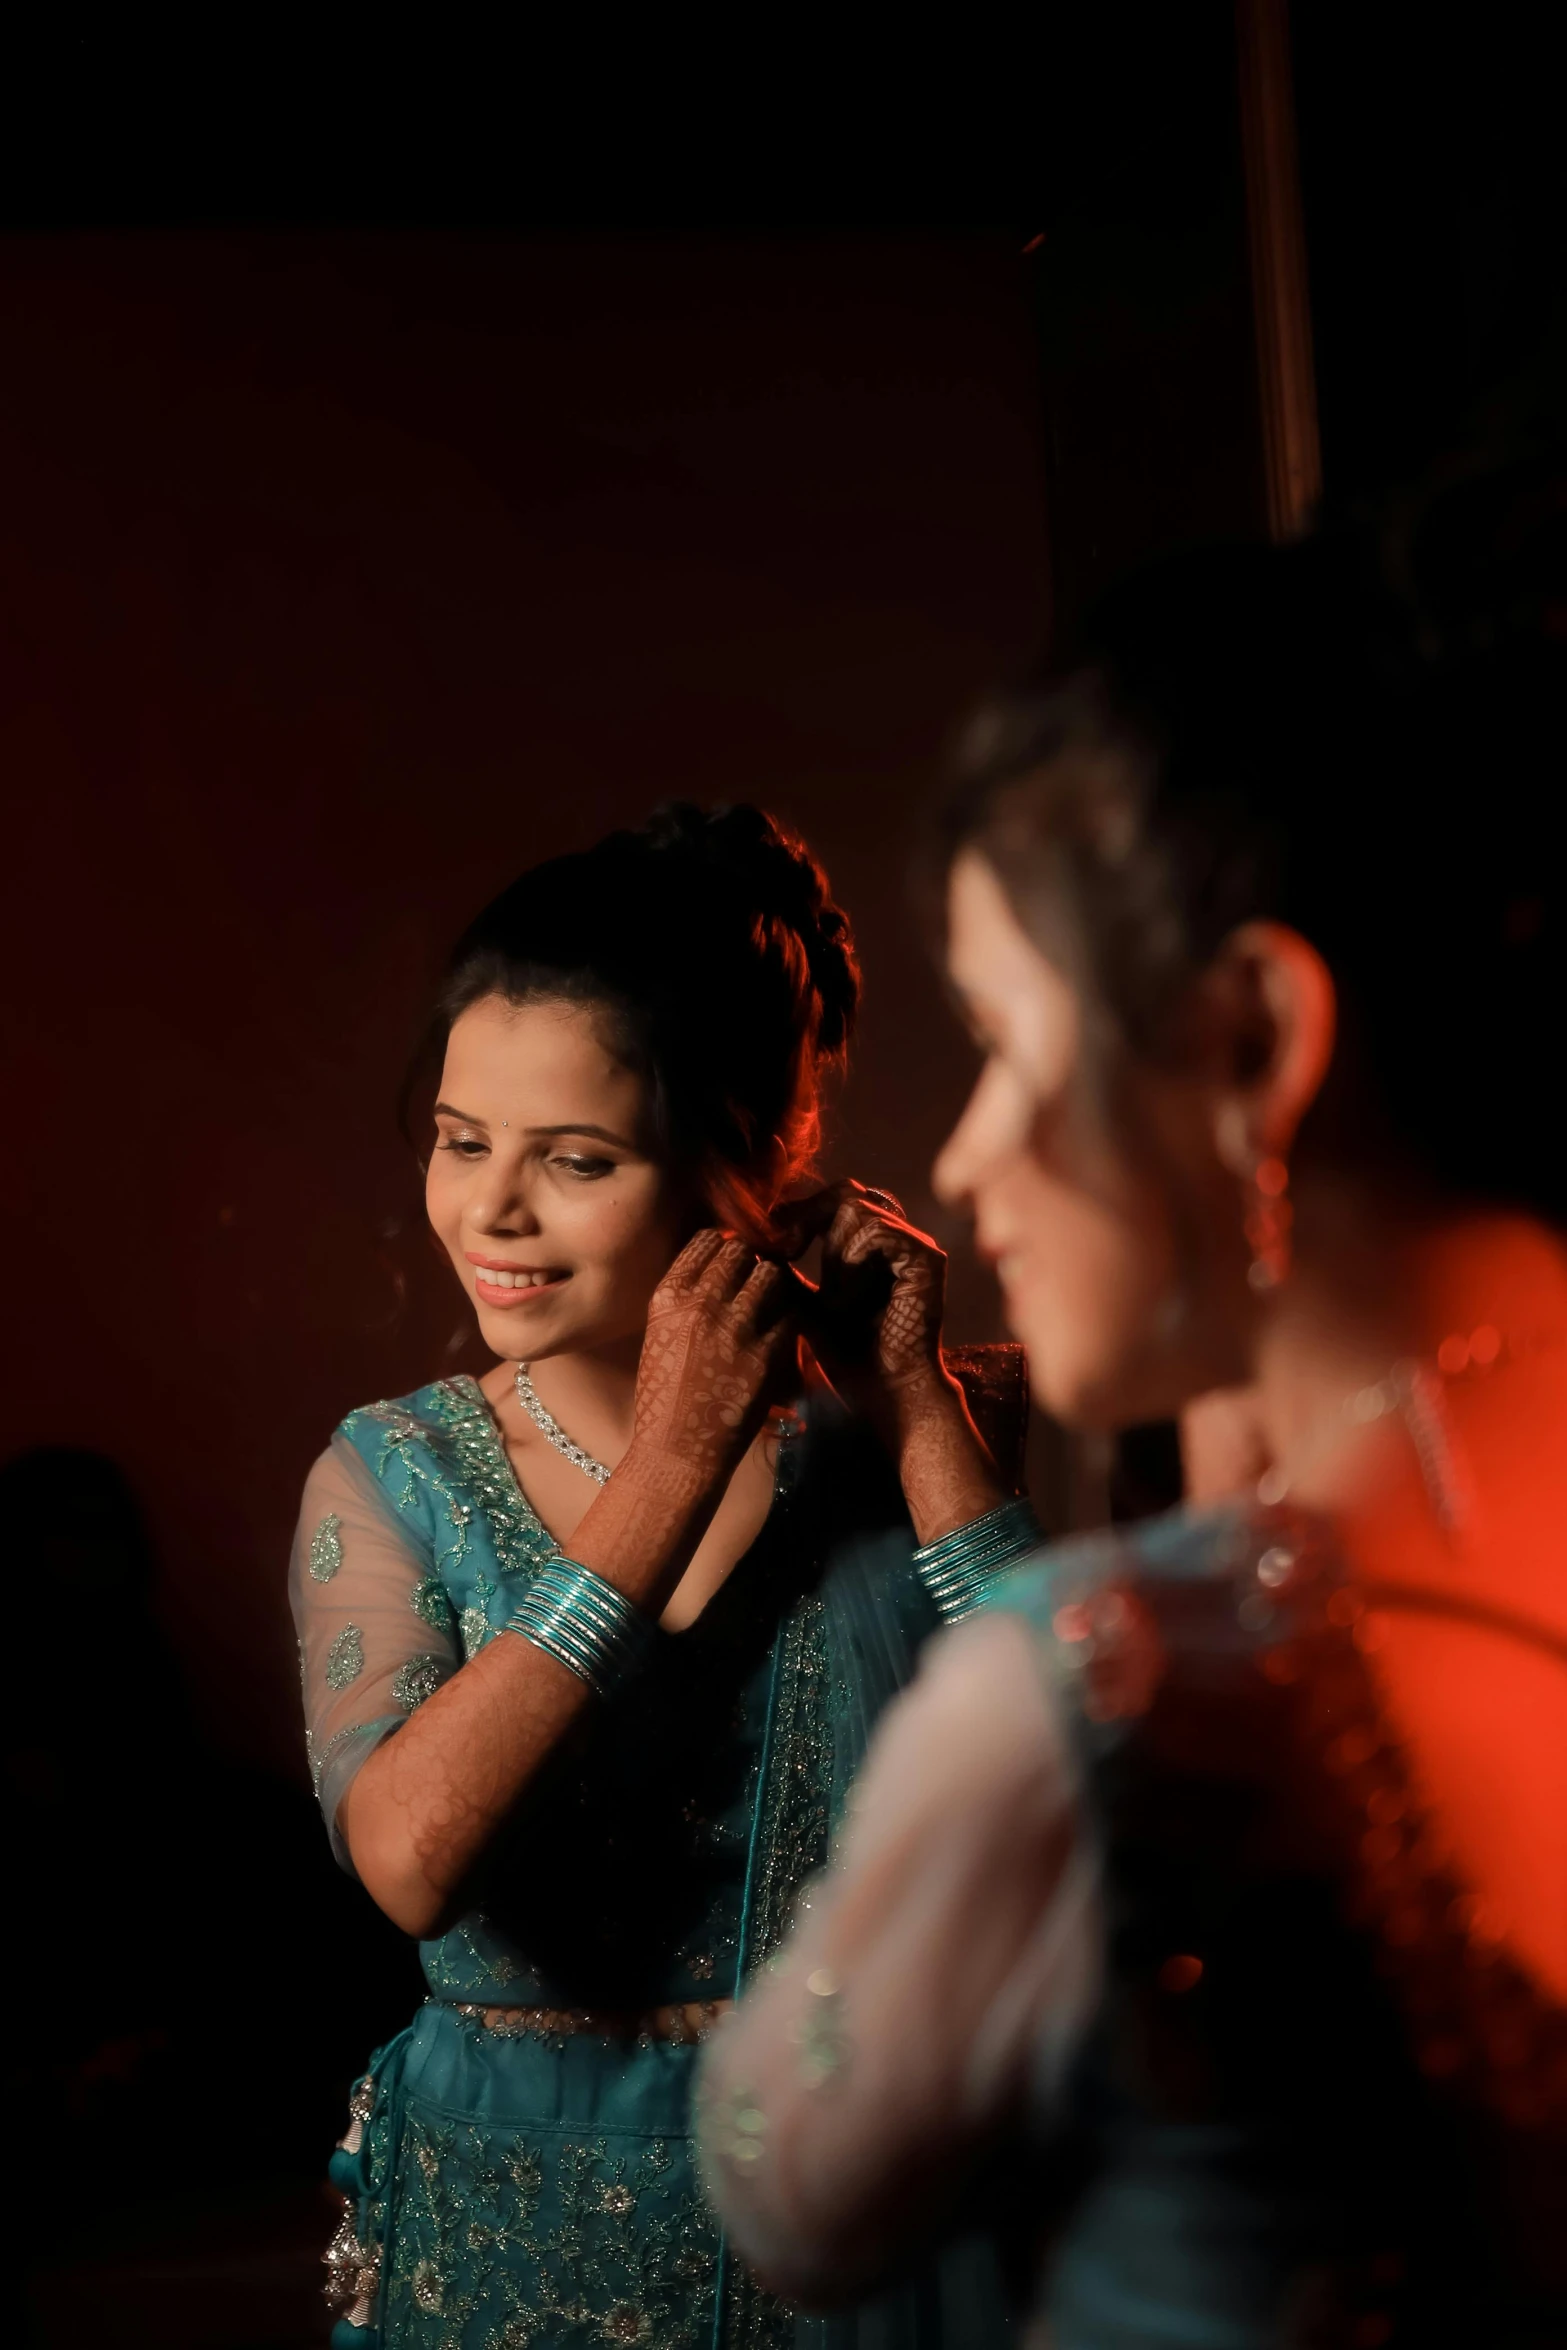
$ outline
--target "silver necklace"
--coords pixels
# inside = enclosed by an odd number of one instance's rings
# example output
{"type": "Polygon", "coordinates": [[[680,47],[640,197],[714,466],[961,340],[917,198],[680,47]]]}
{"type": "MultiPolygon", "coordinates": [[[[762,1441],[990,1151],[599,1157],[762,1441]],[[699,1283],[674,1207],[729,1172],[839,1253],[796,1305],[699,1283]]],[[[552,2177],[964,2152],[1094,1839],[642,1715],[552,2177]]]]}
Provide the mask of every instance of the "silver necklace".
{"type": "Polygon", "coordinates": [[[1257,1482],[1257,1500],[1275,1506],[1286,1500],[1294,1480],[1341,1448],[1353,1432],[1395,1415],[1403,1419],[1426,1492],[1445,1535],[1456,1535],[1462,1515],[1457,1474],[1440,1384],[1422,1362],[1403,1360],[1370,1386],[1360,1386],[1339,1405],[1338,1416],[1305,1447],[1291,1472],[1267,1468],[1257,1482]]]}
{"type": "MultiPolygon", "coordinates": [[[[1378,1381],[1349,1393],[1341,1403],[1337,1424],[1320,1433],[1294,1465],[1294,1478],[1341,1446],[1352,1433],[1396,1414],[1403,1421],[1429,1501],[1446,1537],[1451,1541],[1462,1538],[1473,1516],[1474,1496],[1448,1411],[1442,1371],[1414,1358],[1402,1358],[1378,1381]]],[[[1288,1498],[1292,1477],[1274,1466],[1260,1478],[1256,1492],[1263,1504],[1276,1505],[1288,1498]]],[[[1488,1369],[1496,1356],[1488,1351],[1475,1367],[1488,1369]]]]}
{"type": "Polygon", "coordinates": [[[519,1403],[552,1447],[601,1487],[608,1482],[612,1472],[571,1439],[538,1397],[530,1376],[528,1363],[519,1362],[516,1367],[514,1384],[519,1403]]]}

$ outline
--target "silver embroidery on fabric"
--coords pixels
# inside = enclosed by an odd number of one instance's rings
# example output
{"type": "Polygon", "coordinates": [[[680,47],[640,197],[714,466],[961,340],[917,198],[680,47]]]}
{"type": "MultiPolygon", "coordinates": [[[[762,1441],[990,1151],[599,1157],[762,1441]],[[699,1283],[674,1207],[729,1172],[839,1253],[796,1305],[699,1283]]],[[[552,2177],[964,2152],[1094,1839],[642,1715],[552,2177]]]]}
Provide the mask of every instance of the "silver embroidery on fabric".
{"type": "Polygon", "coordinates": [[[399,1668],[391,1681],[391,1694],[395,1702],[409,1713],[435,1692],[444,1678],[445,1660],[436,1654],[423,1654],[410,1659],[399,1668]]]}
{"type": "Polygon", "coordinates": [[[334,1691],[340,1691],[348,1687],[362,1673],[364,1662],[362,1634],[358,1626],[351,1623],[344,1625],[331,1643],[325,1663],[325,1677],[328,1687],[334,1691]]]}
{"type": "Polygon", "coordinates": [[[378,1724],[374,1720],[367,1722],[355,1722],[343,1726],[323,1743],[318,1743],[313,1733],[306,1730],[306,1748],[313,1788],[318,1795],[326,1772],[338,1752],[349,1740],[360,1737],[368,1730],[377,1730],[378,1724]]]}
{"type": "MultiPolygon", "coordinates": [[[[498,1588],[481,1570],[459,1615],[452,1597],[451,1576],[467,1561],[470,1531],[477,1516],[488,1532],[502,1577],[528,1577],[559,1554],[559,1547],[531,1507],[516,1478],[483,1392],[471,1377],[461,1376],[434,1385],[430,1417],[419,1417],[402,1402],[381,1402],[350,1415],[350,1425],[375,1429],[373,1470],[400,1510],[411,1513],[425,1496],[434,1520],[434,1561],[409,1596],[410,1609],[435,1633],[451,1633],[456,1615],[464,1658],[470,1657],[497,1635],[488,1607],[498,1588]]],[[[392,1694],[405,1711],[423,1701],[440,1682],[428,1657],[416,1657],[397,1675],[392,1694]]]]}
{"type": "Polygon", "coordinates": [[[308,1557],[309,1571],[314,1580],[322,1584],[329,1582],[342,1564],[341,1518],[332,1512],[322,1519],[311,1538],[308,1557]]]}
{"type": "Polygon", "coordinates": [[[531,1572],[558,1555],[559,1548],[522,1493],[484,1394],[472,1377],[462,1375],[435,1384],[433,1418],[420,1419],[399,1402],[382,1402],[349,1416],[352,1423],[369,1423],[379,1430],[379,1460],[372,1464],[383,1485],[396,1492],[385,1472],[395,1453],[402,1473],[402,1491],[395,1496],[401,1510],[413,1510],[421,1487],[429,1493],[437,1519],[444,1517],[456,1537],[439,1561],[447,1574],[466,1559],[469,1528],[477,1505],[487,1523],[498,1563],[504,1575],[531,1572]]]}
{"type": "Polygon", "coordinates": [[[414,1613],[433,1630],[443,1632],[449,1630],[451,1618],[451,1604],[440,1576],[432,1575],[419,1584],[410,1594],[410,1605],[414,1613]]]}

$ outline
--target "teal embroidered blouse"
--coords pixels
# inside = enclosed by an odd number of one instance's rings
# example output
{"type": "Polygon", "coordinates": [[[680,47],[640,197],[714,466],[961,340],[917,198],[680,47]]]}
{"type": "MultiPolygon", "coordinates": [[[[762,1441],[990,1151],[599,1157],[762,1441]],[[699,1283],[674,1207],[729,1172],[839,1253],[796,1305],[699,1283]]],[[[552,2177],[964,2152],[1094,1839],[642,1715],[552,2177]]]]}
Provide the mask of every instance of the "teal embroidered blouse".
{"type": "MultiPolygon", "coordinates": [[[[880,1710],[906,1681],[936,1617],[912,1567],[912,1539],[896,1483],[877,1449],[830,1401],[815,1400],[780,1446],[774,1504],[758,1540],[693,1626],[662,1638],[642,1680],[551,1761],[486,1875],[478,1907],[420,1953],[431,1997],[414,2026],[372,2063],[333,2171],[351,2198],[337,2260],[353,2294],[338,2340],[470,2350],[611,2342],[855,2342],[859,2318],[800,2319],[749,2284],[703,2204],[688,2155],[694,2048],[489,2029],[477,2011],[505,2005],[634,2013],[666,2003],[724,1999],[779,1944],[801,1890],[826,1861],[831,1827],[880,1710]]],[[[471,1378],[452,1378],[349,1415],[309,1479],[292,1568],[312,1772],[340,1860],[351,1865],[335,1823],[345,1790],[370,1751],[500,1629],[554,1543],[519,1488],[485,1398],[471,1378]]],[[[864,2318],[886,2344],[954,2341],[937,2310],[962,2305],[987,2341],[1001,2321],[987,2259],[971,2247],[864,2318]],[[953,2259],[969,2281],[953,2295],[953,2259]]]]}

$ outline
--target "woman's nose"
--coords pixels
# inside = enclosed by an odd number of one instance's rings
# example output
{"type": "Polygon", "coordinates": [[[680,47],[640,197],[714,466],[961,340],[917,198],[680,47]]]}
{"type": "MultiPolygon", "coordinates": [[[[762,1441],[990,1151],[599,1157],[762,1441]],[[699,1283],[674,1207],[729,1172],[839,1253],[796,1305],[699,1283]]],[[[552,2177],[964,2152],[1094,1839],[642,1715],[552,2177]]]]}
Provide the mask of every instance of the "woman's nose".
{"type": "Polygon", "coordinates": [[[943,1204],[972,1211],[982,1188],[1027,1140],[1027,1104],[1013,1077],[994,1059],[981,1071],[955,1128],[939,1152],[932,1171],[932,1187],[943,1204]]]}
{"type": "Polygon", "coordinates": [[[478,1232],[529,1234],[538,1232],[542,1226],[532,1203],[531,1188],[524,1171],[507,1172],[492,1165],[470,1195],[467,1205],[468,1222],[478,1232]]]}
{"type": "Polygon", "coordinates": [[[953,1130],[939,1150],[932,1169],[931,1182],[936,1197],[945,1206],[962,1208],[969,1205],[974,1185],[973,1104],[972,1098],[953,1130]]]}

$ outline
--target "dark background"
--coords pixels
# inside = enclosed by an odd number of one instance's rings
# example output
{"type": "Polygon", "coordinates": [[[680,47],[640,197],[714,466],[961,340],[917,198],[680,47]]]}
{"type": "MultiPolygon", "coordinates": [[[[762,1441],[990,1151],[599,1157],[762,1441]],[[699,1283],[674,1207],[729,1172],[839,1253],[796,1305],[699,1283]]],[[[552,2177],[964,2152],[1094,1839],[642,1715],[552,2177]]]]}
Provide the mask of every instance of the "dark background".
{"type": "MultiPolygon", "coordinates": [[[[930,217],[905,166],[823,226],[759,197],[656,208],[624,156],[611,203],[507,180],[434,98],[401,156],[316,90],[301,143],[209,109],[195,150],[168,143],[192,71],[160,82],[143,52],[83,44],[39,84],[74,139],[26,142],[0,253],[0,769],[6,797],[8,1379],[0,1515],[26,1658],[6,1713],[18,1884],[12,2020],[31,2157],[20,2220],[40,2255],[32,2313],[40,2341],[260,2345],[314,2341],[319,2177],[349,2077],[420,1996],[411,1953],[330,1864],[304,1779],[282,1576],[301,1477],[342,1411],[464,1361],[461,1305],[427,1246],[392,1104],[428,982],[455,928],[519,867],[678,795],[761,800],[808,833],[855,917],[867,970],[866,1022],[830,1155],[934,1220],[925,1172],[968,1074],[905,883],[917,818],[962,712],[1129,565],[1172,545],[1264,528],[1261,446],[1230,9],[1061,11],[1027,55],[1025,166],[985,218],[930,217]]],[[[1447,27],[1321,5],[1301,12],[1296,72],[1327,498],[1344,505],[1552,408],[1561,357],[1561,207],[1542,61],[1495,12],[1447,27]]],[[[991,1289],[954,1246],[953,1336],[997,1334],[991,1289]]],[[[1121,1507],[1165,1498],[1170,1448],[1156,1439],[1122,1458],[1121,1507]]],[[[1045,1452],[1057,1517],[1093,1501],[1045,1452]]]]}
{"type": "MultiPolygon", "coordinates": [[[[869,978],[864,1034],[833,1157],[925,1203],[925,1168],[963,1084],[963,1053],[901,890],[912,821],[952,724],[988,678],[1032,646],[1046,608],[1033,355],[1016,247],[1000,239],[650,242],[255,235],[31,243],[0,256],[8,322],[5,631],[16,672],[0,762],[20,778],[21,963],[27,1249],[11,1276],[31,1370],[11,1421],[16,1440],[102,1444],[127,1469],[156,1527],[178,1640],[205,1719],[232,1749],[279,1766],[295,1749],[276,1592],[304,1470],[345,1408],[438,1372],[468,1317],[422,1232],[417,1173],[392,1124],[397,1086],[441,956],[462,922],[521,866],[639,817],[664,796],[758,798],[805,829],[857,919],[869,978]]],[[[992,1305],[965,1270],[954,1315],[966,1335],[987,1335],[992,1305]]]]}
{"type": "MultiPolygon", "coordinates": [[[[3,751],[23,893],[8,926],[21,1021],[11,1326],[26,1370],[8,1407],[8,1445],[85,1447],[121,1469],[150,1537],[151,1601],[170,1659],[138,1620],[101,1478],[76,1459],[30,1470],[18,1566],[58,1618],[63,1648],[17,1754],[50,1903],[51,1994],[72,2012],[40,2048],[38,2096],[65,2113],[60,2160],[87,2140],[128,2252],[100,2274],[101,2204],[69,2250],[79,2301],[172,2295],[145,2248],[165,2225],[234,2268],[269,2182],[320,2171],[348,2077],[421,1995],[411,1953],[331,1865],[305,1786],[283,1571],[303,1474],[345,1409],[472,1360],[461,1301],[422,1235],[416,1173],[392,1120],[399,1078],[439,957],[463,920],[522,865],[641,815],[662,796],[754,797],[803,826],[857,917],[869,981],[860,1063],[832,1159],[902,1190],[922,1213],[926,1164],[964,1084],[964,1055],[901,889],[911,824],[950,726],[987,678],[1028,649],[1045,615],[1034,359],[1015,241],[988,236],[808,240],[398,237],[346,234],[31,241],[0,256],[6,320],[4,621],[9,673],[3,751]],[[211,2140],[213,2212],[146,2207],[201,2178],[211,2140]]],[[[956,1334],[988,1335],[993,1302],[965,1266],[953,1302],[956,1334]]],[[[293,2278],[311,2274],[321,2235],[312,2182],[293,2278]]]]}

